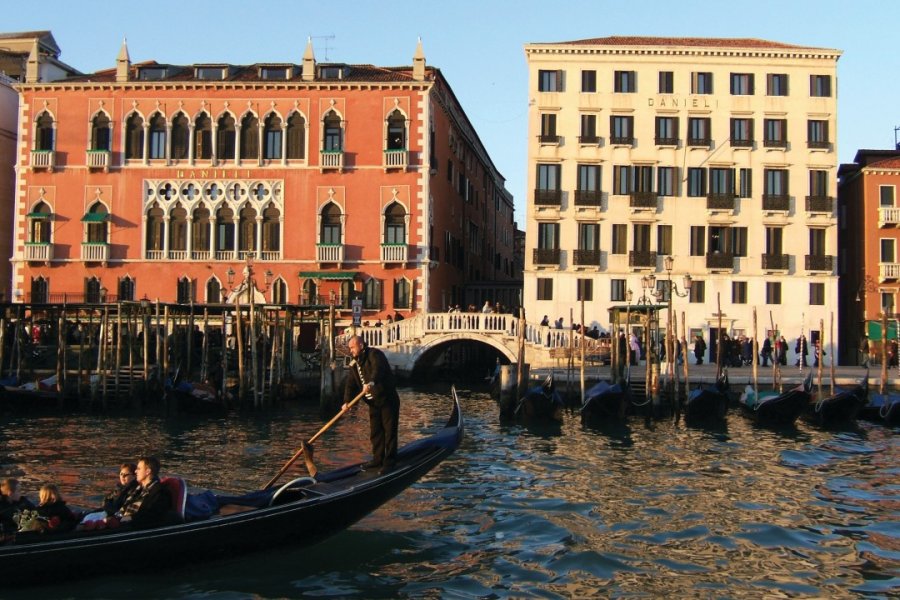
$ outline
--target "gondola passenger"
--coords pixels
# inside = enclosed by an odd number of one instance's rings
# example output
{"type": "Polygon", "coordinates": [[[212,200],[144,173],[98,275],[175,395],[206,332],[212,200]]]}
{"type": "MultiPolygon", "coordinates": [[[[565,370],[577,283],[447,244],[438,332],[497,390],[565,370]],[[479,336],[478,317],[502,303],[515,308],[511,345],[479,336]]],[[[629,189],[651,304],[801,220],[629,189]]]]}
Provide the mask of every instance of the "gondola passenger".
{"type": "Polygon", "coordinates": [[[150,528],[165,524],[172,507],[172,500],[168,491],[161,483],[159,477],[160,463],[156,457],[146,456],[138,461],[135,473],[138,485],[125,500],[122,507],[115,515],[121,523],[130,523],[135,528],[150,528]]]}

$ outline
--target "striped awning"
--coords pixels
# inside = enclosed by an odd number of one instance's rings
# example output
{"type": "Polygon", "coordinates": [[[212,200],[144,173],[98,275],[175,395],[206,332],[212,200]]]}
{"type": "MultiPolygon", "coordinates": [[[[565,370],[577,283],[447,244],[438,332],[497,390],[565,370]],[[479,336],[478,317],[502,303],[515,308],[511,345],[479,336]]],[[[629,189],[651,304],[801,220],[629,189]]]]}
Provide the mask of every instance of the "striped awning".
{"type": "Polygon", "coordinates": [[[337,271],[328,272],[328,271],[310,271],[306,272],[300,272],[299,277],[303,279],[337,280],[351,280],[355,278],[358,273],[357,272],[337,271]]]}

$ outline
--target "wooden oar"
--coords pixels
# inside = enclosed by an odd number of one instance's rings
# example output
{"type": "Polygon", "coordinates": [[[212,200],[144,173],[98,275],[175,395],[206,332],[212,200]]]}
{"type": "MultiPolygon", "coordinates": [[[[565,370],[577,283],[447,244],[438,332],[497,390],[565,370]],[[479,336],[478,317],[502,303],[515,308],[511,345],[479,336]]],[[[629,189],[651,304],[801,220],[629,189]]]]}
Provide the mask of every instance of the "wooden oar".
{"type": "MultiPolygon", "coordinates": [[[[307,445],[311,445],[360,400],[365,395],[365,391],[362,391],[342,409],[311,438],[307,441],[307,445]]],[[[265,485],[263,489],[267,489],[273,485],[303,453],[303,447],[301,447],[270,481],[265,485]]]]}

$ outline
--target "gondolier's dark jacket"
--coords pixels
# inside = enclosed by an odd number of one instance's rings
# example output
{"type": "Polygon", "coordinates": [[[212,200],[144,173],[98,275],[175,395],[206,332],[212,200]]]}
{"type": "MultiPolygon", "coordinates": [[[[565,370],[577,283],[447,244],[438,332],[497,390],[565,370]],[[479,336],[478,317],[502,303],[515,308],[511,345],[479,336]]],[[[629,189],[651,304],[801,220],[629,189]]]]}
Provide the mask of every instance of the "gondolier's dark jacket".
{"type": "Polygon", "coordinates": [[[348,403],[362,391],[363,383],[373,383],[372,393],[363,397],[364,401],[371,406],[379,408],[394,405],[399,405],[399,396],[397,392],[393,372],[383,352],[375,348],[366,347],[357,360],[352,360],[348,369],[347,382],[345,386],[344,402],[348,403]],[[360,378],[360,370],[362,374],[363,382],[360,378]]]}

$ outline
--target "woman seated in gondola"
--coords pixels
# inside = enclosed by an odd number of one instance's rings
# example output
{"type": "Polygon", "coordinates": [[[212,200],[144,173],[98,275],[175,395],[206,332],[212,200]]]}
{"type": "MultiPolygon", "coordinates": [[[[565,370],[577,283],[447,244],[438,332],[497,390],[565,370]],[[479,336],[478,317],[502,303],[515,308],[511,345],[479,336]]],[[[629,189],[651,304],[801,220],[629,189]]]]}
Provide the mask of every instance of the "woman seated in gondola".
{"type": "Polygon", "coordinates": [[[39,489],[39,504],[34,511],[34,515],[28,515],[20,521],[20,530],[58,533],[70,531],[74,528],[78,521],[77,517],[67,506],[56,485],[46,484],[39,489]]]}

